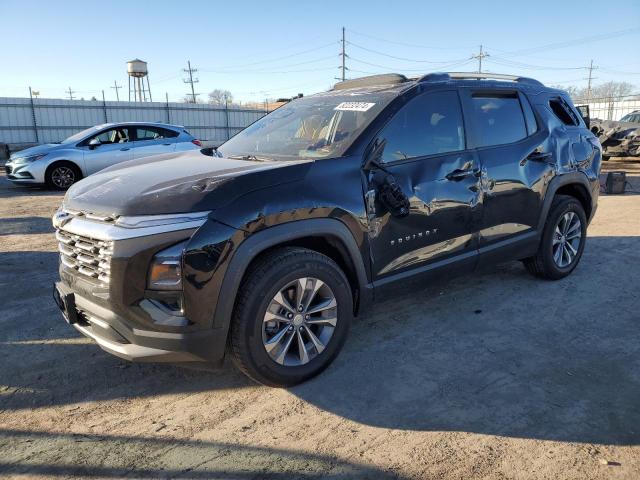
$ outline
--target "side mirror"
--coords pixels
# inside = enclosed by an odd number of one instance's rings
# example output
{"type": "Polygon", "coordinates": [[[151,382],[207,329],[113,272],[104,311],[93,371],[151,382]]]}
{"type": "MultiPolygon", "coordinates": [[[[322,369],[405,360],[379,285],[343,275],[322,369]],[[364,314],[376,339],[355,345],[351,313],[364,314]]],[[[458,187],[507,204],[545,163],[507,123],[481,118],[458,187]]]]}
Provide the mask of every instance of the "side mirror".
{"type": "Polygon", "coordinates": [[[95,138],[91,140],[88,145],[90,149],[94,149],[99,146],[101,145],[101,143],[99,139],[95,138]]]}

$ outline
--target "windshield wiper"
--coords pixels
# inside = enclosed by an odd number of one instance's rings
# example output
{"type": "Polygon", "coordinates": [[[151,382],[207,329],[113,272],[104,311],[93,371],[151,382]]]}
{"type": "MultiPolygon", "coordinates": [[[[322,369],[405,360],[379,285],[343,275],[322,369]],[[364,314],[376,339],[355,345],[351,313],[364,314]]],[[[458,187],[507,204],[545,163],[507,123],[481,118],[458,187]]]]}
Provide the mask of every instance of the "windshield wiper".
{"type": "Polygon", "coordinates": [[[234,156],[230,156],[226,158],[234,159],[250,161],[270,161],[271,159],[263,157],[258,157],[254,155],[238,155],[234,156]]]}

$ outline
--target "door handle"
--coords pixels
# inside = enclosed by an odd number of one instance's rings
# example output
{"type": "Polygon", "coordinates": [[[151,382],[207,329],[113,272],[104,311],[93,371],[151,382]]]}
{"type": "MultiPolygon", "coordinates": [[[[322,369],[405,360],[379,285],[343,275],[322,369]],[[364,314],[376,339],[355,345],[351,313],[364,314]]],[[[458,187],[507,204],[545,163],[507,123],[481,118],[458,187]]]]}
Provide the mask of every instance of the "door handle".
{"type": "Polygon", "coordinates": [[[161,145],[166,146],[170,146],[173,144],[169,143],[164,143],[161,145]]]}
{"type": "Polygon", "coordinates": [[[523,165],[528,161],[542,162],[546,162],[552,157],[552,153],[548,152],[542,152],[534,151],[534,152],[527,156],[521,163],[521,165],[523,165]]]}
{"type": "Polygon", "coordinates": [[[119,149],[122,151],[127,151],[131,149],[128,147],[123,148],[119,149]]]}
{"type": "Polygon", "coordinates": [[[446,179],[452,181],[457,181],[461,180],[470,176],[474,176],[479,177],[480,175],[480,168],[468,168],[466,169],[457,169],[451,172],[445,176],[446,179]]]}

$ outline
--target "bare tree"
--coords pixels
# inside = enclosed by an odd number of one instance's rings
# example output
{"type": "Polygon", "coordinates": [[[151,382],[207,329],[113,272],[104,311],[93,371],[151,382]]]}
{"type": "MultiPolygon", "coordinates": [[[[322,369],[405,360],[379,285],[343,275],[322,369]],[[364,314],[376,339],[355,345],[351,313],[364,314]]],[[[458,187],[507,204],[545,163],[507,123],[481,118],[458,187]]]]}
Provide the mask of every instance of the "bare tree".
{"type": "Polygon", "coordinates": [[[634,85],[627,82],[621,82],[611,81],[595,86],[592,90],[592,97],[597,98],[608,98],[625,96],[630,94],[635,90],[634,85]]]}
{"type": "Polygon", "coordinates": [[[209,93],[208,98],[209,96],[209,103],[215,105],[225,105],[233,103],[233,97],[230,91],[221,89],[215,89],[209,93]]]}
{"type": "MultiPolygon", "coordinates": [[[[636,86],[627,82],[621,82],[611,81],[599,85],[593,86],[590,97],[591,100],[597,99],[606,100],[610,100],[616,97],[628,96],[636,90],[636,86]]],[[[562,89],[568,92],[574,102],[585,102],[590,99],[586,88],[581,88],[574,86],[560,86],[556,85],[554,88],[562,89]]]]}
{"type": "MultiPolygon", "coordinates": [[[[194,103],[193,98],[191,94],[186,94],[181,100],[182,103],[194,103]]],[[[195,103],[204,103],[201,99],[197,98],[195,103]]]]}

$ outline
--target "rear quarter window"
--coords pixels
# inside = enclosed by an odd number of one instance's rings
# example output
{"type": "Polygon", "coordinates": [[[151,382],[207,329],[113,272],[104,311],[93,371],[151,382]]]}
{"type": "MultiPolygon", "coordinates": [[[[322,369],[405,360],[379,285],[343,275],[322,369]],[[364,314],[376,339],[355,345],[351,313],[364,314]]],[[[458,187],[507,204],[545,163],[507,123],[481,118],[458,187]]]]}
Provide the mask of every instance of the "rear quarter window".
{"type": "Polygon", "coordinates": [[[566,125],[571,126],[576,126],[580,125],[580,121],[576,113],[572,109],[565,101],[560,98],[554,98],[549,101],[549,105],[551,109],[555,115],[560,121],[566,125]]]}

